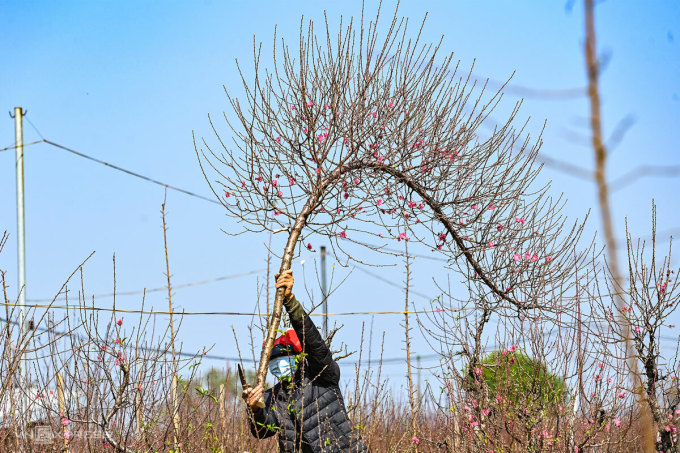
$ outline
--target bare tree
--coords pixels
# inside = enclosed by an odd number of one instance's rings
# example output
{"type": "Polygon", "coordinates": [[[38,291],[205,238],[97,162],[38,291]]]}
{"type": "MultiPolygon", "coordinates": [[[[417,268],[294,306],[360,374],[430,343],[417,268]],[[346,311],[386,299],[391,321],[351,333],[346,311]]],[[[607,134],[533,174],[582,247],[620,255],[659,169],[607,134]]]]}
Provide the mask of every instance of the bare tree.
{"type": "MultiPolygon", "coordinates": [[[[640,382],[642,394],[639,402],[647,407],[642,413],[650,413],[653,420],[655,451],[677,452],[678,415],[680,415],[680,386],[678,382],[678,350],[680,342],[676,341],[674,358],[668,360],[662,350],[662,331],[667,328],[674,328],[670,320],[671,315],[677,310],[680,299],[680,283],[675,275],[680,269],[671,269],[672,239],[667,254],[660,259],[656,251],[656,210],[653,206],[651,245],[639,240],[635,243],[627,230],[627,249],[629,290],[623,288],[618,277],[610,266],[606,284],[607,294],[627,293],[629,298],[628,305],[619,307],[616,296],[599,296],[599,324],[604,326],[605,336],[610,343],[623,346],[630,341],[632,348],[620,348],[627,352],[618,356],[622,360],[626,359],[630,373],[642,370],[640,382]]],[[[635,384],[629,391],[636,392],[635,384]]]]}
{"type": "MultiPolygon", "coordinates": [[[[485,138],[477,129],[503,98],[500,91],[489,94],[466,74],[458,75],[453,55],[439,56],[440,44],[421,43],[420,30],[413,39],[407,38],[407,20],[394,14],[381,34],[380,12],[374,21],[341,23],[335,38],[327,19],[324,33],[317,37],[313,22],[301,27],[297,57],[284,41],[274,49],[272,70],[261,69],[261,45],[254,45],[254,79],[249,82],[241,71],[246,98],[239,100],[226,91],[235,116],[224,115],[234,139],[230,145],[210,120],[221,149],[213,149],[205,139],[195,149],[209,184],[229,214],[243,225],[234,233],[269,231],[289,233],[279,271],[287,270],[298,247],[314,248],[309,238],[313,233],[331,238],[336,255],[360,261],[346,250],[345,244],[379,243],[369,249],[385,253],[383,246],[393,241],[409,240],[439,251],[464,278],[474,280],[475,291],[497,305],[511,306],[519,310],[549,308],[555,287],[562,288],[582,256],[569,253],[581,231],[579,223],[564,231],[566,222],[559,213],[563,201],[549,198],[546,187],[536,189],[531,186],[540,169],[534,163],[541,141],[531,141],[523,123],[518,130],[513,124],[520,105],[513,106],[506,122],[485,138]]],[[[258,383],[263,382],[270,350],[281,315],[282,292],[278,290],[257,374],[258,383]]]]}

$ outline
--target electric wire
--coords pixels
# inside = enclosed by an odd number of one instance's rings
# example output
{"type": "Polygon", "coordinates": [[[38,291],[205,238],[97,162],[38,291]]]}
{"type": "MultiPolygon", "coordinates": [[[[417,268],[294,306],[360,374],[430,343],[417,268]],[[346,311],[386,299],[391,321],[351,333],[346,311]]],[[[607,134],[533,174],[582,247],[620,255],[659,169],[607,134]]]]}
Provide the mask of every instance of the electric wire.
{"type": "Polygon", "coordinates": [[[91,156],[71,148],[61,145],[50,140],[45,139],[43,142],[59,149],[66,151],[75,155],[95,162],[108,167],[127,174],[168,189],[172,190],[215,204],[221,205],[222,204],[218,201],[176,186],[168,184],[163,182],[108,162],[91,156]]]}

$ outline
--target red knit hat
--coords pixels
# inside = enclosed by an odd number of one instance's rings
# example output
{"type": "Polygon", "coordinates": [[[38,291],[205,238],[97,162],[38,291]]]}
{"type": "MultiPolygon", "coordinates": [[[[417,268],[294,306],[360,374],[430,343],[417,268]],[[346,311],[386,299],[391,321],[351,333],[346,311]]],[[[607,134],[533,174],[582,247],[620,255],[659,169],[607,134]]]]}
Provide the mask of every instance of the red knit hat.
{"type": "Polygon", "coordinates": [[[295,330],[289,329],[282,335],[275,339],[270,357],[270,359],[284,355],[294,355],[302,352],[302,347],[295,330]]]}

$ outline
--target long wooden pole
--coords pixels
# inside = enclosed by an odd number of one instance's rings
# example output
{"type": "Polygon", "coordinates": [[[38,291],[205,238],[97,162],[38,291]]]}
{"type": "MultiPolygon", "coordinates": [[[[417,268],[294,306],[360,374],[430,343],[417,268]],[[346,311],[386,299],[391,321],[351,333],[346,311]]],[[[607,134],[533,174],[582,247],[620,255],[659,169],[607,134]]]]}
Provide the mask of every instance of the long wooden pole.
{"type": "MultiPolygon", "coordinates": [[[[284,294],[284,288],[278,288],[276,291],[272,312],[266,336],[256,374],[256,381],[257,385],[263,385],[265,381],[269,359],[282,314],[284,294]]],[[[306,224],[307,218],[321,198],[319,194],[323,193],[323,185],[318,191],[310,197],[299,215],[290,231],[290,234],[285,248],[279,273],[280,274],[290,269],[295,248],[300,237],[302,229],[306,224]]]]}

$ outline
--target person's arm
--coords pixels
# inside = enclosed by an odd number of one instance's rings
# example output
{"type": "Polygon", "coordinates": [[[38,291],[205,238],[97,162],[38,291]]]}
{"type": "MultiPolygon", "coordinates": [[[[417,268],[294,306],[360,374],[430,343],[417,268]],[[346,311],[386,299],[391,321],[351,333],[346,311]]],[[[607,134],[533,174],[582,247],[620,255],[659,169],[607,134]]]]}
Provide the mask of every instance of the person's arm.
{"type": "Polygon", "coordinates": [[[250,430],[253,436],[259,439],[270,437],[277,433],[280,428],[274,408],[274,400],[272,397],[273,392],[267,392],[265,399],[265,408],[257,408],[256,403],[263,394],[262,386],[258,385],[257,387],[253,388],[248,387],[243,390],[242,397],[246,403],[247,407],[247,412],[250,430]]]}
{"type": "Polygon", "coordinates": [[[318,379],[323,380],[331,384],[339,384],[340,372],[338,364],[333,360],[331,352],[317,328],[314,324],[292,292],[293,282],[292,271],[286,271],[282,276],[278,277],[276,287],[284,287],[284,306],[289,315],[291,324],[302,344],[309,368],[310,374],[318,379]]]}

